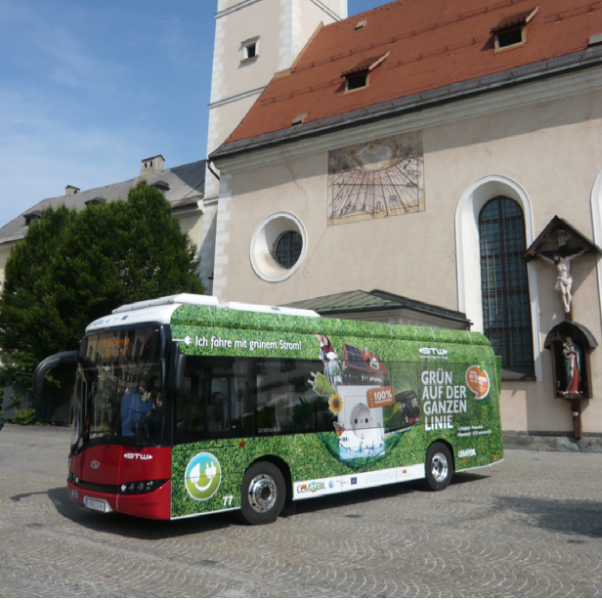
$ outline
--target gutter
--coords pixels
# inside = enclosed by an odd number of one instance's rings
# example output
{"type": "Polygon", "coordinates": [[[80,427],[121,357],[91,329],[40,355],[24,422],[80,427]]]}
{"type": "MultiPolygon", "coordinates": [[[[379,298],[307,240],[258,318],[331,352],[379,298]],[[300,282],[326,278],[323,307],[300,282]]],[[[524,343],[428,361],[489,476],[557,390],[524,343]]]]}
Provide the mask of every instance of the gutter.
{"type": "Polygon", "coordinates": [[[252,150],[273,146],[323,134],[423,109],[429,107],[511,87],[588,68],[602,66],[602,46],[575,53],[460,82],[425,92],[419,93],[337,115],[297,125],[292,127],[229,143],[225,143],[207,157],[211,161],[227,158],[252,150]]]}

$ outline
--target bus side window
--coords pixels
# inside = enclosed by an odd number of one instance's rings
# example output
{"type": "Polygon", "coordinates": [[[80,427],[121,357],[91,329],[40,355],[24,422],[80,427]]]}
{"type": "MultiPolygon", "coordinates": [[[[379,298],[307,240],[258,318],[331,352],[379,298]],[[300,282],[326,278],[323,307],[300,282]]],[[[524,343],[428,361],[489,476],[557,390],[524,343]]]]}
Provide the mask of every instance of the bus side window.
{"type": "Polygon", "coordinates": [[[257,364],[257,402],[256,421],[258,434],[272,434],[281,432],[281,429],[277,413],[277,406],[282,404],[282,392],[280,379],[276,360],[272,359],[260,359],[257,364]]]}
{"type": "MultiPolygon", "coordinates": [[[[254,419],[256,395],[256,390],[254,385],[252,385],[248,375],[236,376],[236,369],[235,376],[232,380],[231,399],[231,409],[230,413],[231,421],[231,437],[251,437],[255,435],[254,426],[254,419]]],[[[248,361],[251,359],[238,359],[241,361],[248,361]]]]}
{"type": "Polygon", "coordinates": [[[229,389],[229,379],[224,377],[212,379],[210,392],[207,399],[207,430],[210,432],[221,432],[230,429],[230,404],[231,397],[229,389]]]}
{"type": "Polygon", "coordinates": [[[266,435],[284,433],[309,433],[314,431],[333,430],[332,416],[327,426],[318,424],[317,417],[316,403],[319,399],[310,382],[313,374],[323,369],[322,361],[312,361],[285,359],[262,359],[262,369],[257,378],[258,384],[257,415],[257,430],[259,435],[266,435]]]}
{"type": "Polygon", "coordinates": [[[176,411],[176,439],[181,442],[188,442],[203,438],[205,429],[205,420],[201,379],[201,366],[199,357],[189,357],[186,363],[186,370],[184,376],[184,384],[182,390],[178,393],[176,411]]]}

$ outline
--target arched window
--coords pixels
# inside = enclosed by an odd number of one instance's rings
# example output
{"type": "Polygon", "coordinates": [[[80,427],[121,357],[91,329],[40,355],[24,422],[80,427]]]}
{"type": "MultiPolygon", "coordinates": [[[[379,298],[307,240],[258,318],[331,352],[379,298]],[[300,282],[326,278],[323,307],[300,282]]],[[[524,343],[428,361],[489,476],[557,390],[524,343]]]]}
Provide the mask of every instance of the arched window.
{"type": "Polygon", "coordinates": [[[497,355],[502,357],[502,375],[504,379],[534,379],[532,332],[527,266],[521,258],[526,249],[524,216],[520,204],[506,197],[496,197],[485,204],[479,215],[479,230],[484,333],[489,339],[497,355]]]}

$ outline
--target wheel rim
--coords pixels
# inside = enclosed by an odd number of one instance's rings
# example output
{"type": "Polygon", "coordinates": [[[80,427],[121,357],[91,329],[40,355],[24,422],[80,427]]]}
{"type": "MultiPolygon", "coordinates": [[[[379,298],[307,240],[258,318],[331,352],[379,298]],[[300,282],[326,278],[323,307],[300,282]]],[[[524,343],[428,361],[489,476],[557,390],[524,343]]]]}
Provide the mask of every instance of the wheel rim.
{"type": "Polygon", "coordinates": [[[449,471],[449,467],[447,457],[441,452],[437,452],[433,457],[431,463],[431,471],[433,476],[435,480],[439,483],[443,482],[447,478],[449,471]]]}
{"type": "Polygon", "coordinates": [[[266,474],[258,474],[251,482],[249,488],[249,497],[250,505],[257,513],[264,513],[274,507],[277,497],[277,489],[276,484],[273,478],[266,474]]]}

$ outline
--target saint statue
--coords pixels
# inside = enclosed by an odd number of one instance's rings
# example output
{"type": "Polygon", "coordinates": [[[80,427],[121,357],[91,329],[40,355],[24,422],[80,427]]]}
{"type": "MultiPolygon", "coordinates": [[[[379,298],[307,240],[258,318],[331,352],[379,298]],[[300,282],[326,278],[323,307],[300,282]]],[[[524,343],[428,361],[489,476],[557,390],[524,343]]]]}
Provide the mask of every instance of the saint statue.
{"type": "Polygon", "coordinates": [[[567,336],[563,345],[563,354],[564,358],[567,387],[565,393],[569,393],[576,394],[580,392],[579,387],[580,388],[582,355],[580,348],[573,341],[571,337],[567,336]]]}
{"type": "Polygon", "coordinates": [[[570,261],[574,258],[585,253],[587,249],[583,248],[583,249],[573,254],[563,257],[558,254],[554,254],[551,259],[541,254],[538,255],[545,260],[555,265],[557,272],[557,281],[555,289],[561,292],[565,313],[570,313],[572,306],[572,299],[571,290],[573,281],[570,272],[570,261]]]}

